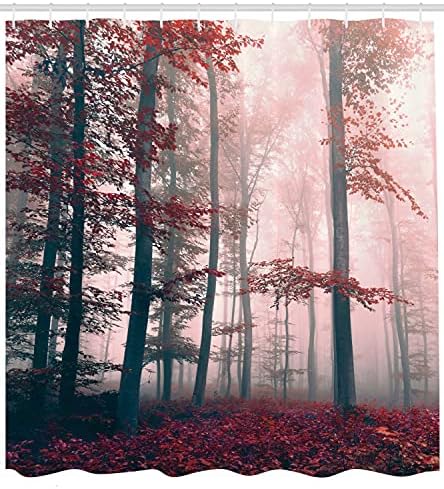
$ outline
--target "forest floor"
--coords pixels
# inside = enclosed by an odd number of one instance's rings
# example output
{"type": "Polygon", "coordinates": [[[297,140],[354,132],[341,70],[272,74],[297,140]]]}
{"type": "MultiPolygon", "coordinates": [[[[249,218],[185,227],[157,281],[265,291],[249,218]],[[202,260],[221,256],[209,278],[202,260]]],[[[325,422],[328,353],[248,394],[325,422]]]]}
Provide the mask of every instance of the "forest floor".
{"type": "Polygon", "coordinates": [[[65,420],[51,421],[45,430],[44,441],[21,439],[9,444],[7,451],[7,467],[27,476],[36,476],[68,469],[80,469],[95,473],[109,473],[150,469],[157,469],[172,477],[209,469],[222,468],[250,476],[272,469],[285,469],[315,476],[329,476],[348,469],[358,468],[396,475],[405,475],[439,469],[439,409],[415,408],[406,411],[361,405],[345,415],[329,404],[290,402],[286,405],[270,400],[244,402],[216,400],[208,402],[203,408],[194,408],[186,401],[174,401],[168,404],[148,403],[142,406],[142,419],[138,435],[131,437],[113,431],[113,420],[102,415],[87,413],[65,420]]]}

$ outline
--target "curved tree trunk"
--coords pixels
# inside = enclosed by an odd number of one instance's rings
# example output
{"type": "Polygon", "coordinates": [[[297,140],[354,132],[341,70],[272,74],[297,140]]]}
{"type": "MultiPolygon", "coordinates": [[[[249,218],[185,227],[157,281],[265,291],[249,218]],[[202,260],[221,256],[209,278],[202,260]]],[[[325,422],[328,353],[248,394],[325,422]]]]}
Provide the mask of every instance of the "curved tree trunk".
{"type": "MultiPolygon", "coordinates": [[[[209,83],[210,97],[210,123],[211,127],[210,172],[210,180],[211,208],[217,211],[211,214],[211,222],[210,241],[209,262],[208,266],[210,270],[216,270],[218,265],[219,235],[219,215],[218,160],[219,138],[218,114],[217,87],[213,63],[211,58],[209,58],[207,71],[209,83]]],[[[213,313],[216,290],[216,276],[209,272],[207,282],[207,287],[206,298],[203,315],[201,340],[196,378],[192,401],[196,405],[201,406],[204,401],[211,342],[213,313]]]]}
{"type": "MultiPolygon", "coordinates": [[[[151,157],[153,145],[151,134],[156,102],[156,88],[159,57],[157,56],[159,48],[147,44],[145,51],[145,57],[138,112],[139,114],[137,131],[135,195],[136,217],[136,236],[133,285],[130,316],[118,399],[117,420],[119,427],[128,433],[132,434],[137,430],[140,388],[140,382],[143,365],[143,360],[152,290],[152,264],[153,244],[152,229],[145,221],[144,216],[150,202],[151,180],[151,157]]],[[[160,23],[156,21],[151,23],[157,31],[160,39],[161,34],[160,23]]]]}
{"type": "Polygon", "coordinates": [[[71,258],[69,289],[69,308],[64,348],[62,358],[62,368],[60,388],[60,405],[62,412],[69,413],[72,408],[74,398],[79,349],[80,334],[83,312],[82,294],[83,290],[83,249],[85,220],[84,215],[84,181],[83,160],[85,153],[84,143],[86,124],[85,93],[85,48],[84,43],[85,21],[76,21],[76,35],[74,47],[73,72],[74,107],[73,146],[74,165],[73,170],[73,186],[72,205],[73,211],[70,250],[71,258]]]}

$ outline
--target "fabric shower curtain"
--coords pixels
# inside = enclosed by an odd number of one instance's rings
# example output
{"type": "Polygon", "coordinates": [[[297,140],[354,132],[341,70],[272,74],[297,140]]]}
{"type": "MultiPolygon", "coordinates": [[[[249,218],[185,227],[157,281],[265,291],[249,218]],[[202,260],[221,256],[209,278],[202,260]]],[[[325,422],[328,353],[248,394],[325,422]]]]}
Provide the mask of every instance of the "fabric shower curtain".
{"type": "Polygon", "coordinates": [[[101,474],[154,468],[174,476],[220,467],[248,475],[279,468],[322,477],[356,467],[400,476],[439,469],[437,245],[434,54],[432,24],[393,19],[356,21],[322,20],[285,22],[241,21],[130,21],[97,19],[6,22],[7,336],[7,466],[21,474],[35,476],[75,468],[101,474]]]}

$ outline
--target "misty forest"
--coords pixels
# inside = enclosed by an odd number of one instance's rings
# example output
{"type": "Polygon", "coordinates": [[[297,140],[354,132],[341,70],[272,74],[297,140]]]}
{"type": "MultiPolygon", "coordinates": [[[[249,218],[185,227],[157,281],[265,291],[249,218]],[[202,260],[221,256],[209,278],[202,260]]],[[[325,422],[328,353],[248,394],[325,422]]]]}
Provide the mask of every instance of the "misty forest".
{"type": "Polygon", "coordinates": [[[400,475],[439,469],[438,369],[437,182],[436,178],[433,25],[395,20],[283,22],[241,21],[130,21],[98,19],[6,23],[6,192],[7,206],[6,243],[7,466],[25,475],[40,475],[72,468],[105,473],[157,468],[170,476],[223,467],[247,475],[280,468],[325,477],[354,467],[400,475]]]}

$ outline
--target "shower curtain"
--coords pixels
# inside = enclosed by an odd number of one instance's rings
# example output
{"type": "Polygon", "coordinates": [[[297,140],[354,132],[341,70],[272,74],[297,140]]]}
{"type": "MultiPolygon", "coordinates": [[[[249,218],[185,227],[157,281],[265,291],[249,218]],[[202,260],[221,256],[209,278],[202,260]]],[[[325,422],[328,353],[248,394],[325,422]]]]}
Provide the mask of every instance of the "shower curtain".
{"type": "Polygon", "coordinates": [[[97,19],[6,22],[7,328],[7,467],[31,477],[74,468],[101,474],[154,468],[173,476],[222,467],[244,475],[282,469],[323,477],[356,467],[400,476],[439,469],[437,241],[437,198],[433,24],[392,19],[357,21],[319,20],[287,22],[178,20],[161,22],[97,19]]]}

